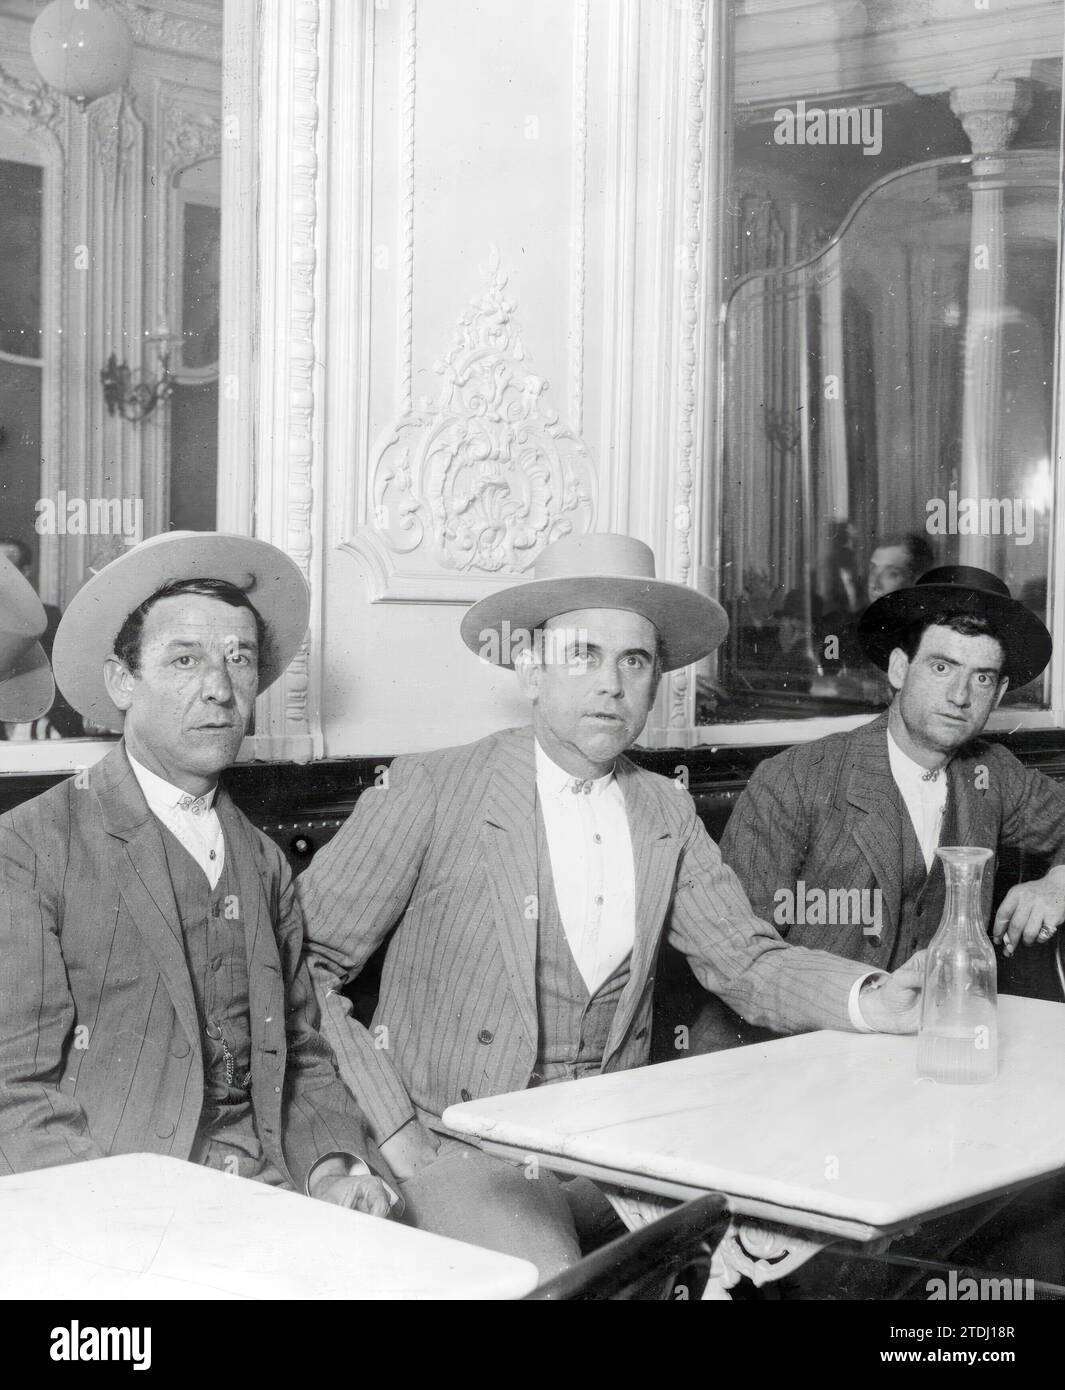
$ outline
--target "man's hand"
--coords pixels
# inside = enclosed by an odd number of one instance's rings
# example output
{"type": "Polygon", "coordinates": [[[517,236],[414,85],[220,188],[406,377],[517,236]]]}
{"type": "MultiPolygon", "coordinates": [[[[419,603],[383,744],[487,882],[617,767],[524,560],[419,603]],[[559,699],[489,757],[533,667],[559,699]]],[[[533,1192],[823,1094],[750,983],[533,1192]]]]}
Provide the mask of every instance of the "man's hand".
{"type": "Polygon", "coordinates": [[[411,1177],[414,1172],[435,1160],[440,1141],[414,1117],[387,1140],[379,1145],[380,1153],[397,1179],[401,1181],[411,1177]]]}
{"type": "Polygon", "coordinates": [[[372,1175],[348,1176],[326,1175],[314,1184],[311,1195],[316,1199],[374,1216],[388,1218],[391,1211],[391,1203],[388,1191],[383,1181],[372,1175]]]}
{"type": "Polygon", "coordinates": [[[862,1017],[870,1028],[883,1033],[911,1033],[917,1031],[920,1015],[920,1003],[924,977],[926,950],[920,950],[893,973],[867,982],[859,993],[858,1004],[862,1017]]]}
{"type": "Polygon", "coordinates": [[[1042,878],[1017,885],[1010,889],[996,913],[992,933],[995,943],[1002,942],[1004,956],[1008,958],[1022,941],[1026,945],[1050,940],[1059,926],[1065,921],[1065,866],[1055,866],[1042,878]]]}

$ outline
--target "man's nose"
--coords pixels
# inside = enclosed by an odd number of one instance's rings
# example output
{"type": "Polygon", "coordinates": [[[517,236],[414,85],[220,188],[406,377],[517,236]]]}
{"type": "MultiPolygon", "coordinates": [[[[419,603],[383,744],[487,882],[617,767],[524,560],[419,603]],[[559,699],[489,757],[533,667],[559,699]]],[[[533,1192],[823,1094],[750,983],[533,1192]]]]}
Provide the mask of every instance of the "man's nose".
{"type": "Polygon", "coordinates": [[[597,687],[600,692],[614,696],[620,695],[622,688],[621,678],[616,665],[605,661],[599,668],[597,687]]]}
{"type": "Polygon", "coordinates": [[[219,703],[228,703],[233,697],[233,687],[228,663],[223,659],[206,663],[201,690],[201,695],[204,700],[219,703]]]}
{"type": "Polygon", "coordinates": [[[968,676],[959,672],[954,677],[948,686],[948,698],[952,704],[963,707],[968,706],[971,699],[968,676]]]}

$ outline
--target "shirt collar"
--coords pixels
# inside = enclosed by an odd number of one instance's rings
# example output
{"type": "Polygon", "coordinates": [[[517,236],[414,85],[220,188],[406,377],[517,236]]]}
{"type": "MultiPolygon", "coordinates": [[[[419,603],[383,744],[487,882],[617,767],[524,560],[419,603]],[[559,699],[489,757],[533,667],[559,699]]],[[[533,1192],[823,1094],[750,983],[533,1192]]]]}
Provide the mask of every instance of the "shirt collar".
{"type": "Polygon", "coordinates": [[[613,769],[605,775],[595,779],[584,779],[576,778],[552,760],[543,749],[538,740],[534,740],[537,787],[542,794],[560,795],[564,793],[573,794],[586,785],[592,795],[602,794],[616,780],[613,769]]]}
{"type": "Polygon", "coordinates": [[[889,757],[893,772],[913,783],[919,783],[924,788],[934,788],[941,782],[945,785],[946,765],[937,770],[940,775],[936,777],[927,777],[929,770],[906,754],[888,730],[887,734],[889,757]]]}
{"type": "Polygon", "coordinates": [[[151,809],[161,808],[169,810],[178,809],[201,815],[212,809],[217,790],[217,786],[197,799],[183,789],[163,779],[135,759],[127,747],[126,756],[151,809]]]}

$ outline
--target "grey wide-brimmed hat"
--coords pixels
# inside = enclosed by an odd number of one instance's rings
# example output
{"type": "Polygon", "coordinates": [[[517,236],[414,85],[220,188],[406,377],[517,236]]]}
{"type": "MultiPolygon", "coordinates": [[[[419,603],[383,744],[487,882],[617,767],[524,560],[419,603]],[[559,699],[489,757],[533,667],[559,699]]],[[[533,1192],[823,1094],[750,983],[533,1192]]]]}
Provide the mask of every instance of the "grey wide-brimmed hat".
{"type": "Polygon", "coordinates": [[[499,665],[512,666],[517,644],[512,640],[516,634],[531,634],[550,619],[582,609],[616,609],[632,611],[648,619],[660,634],[662,670],[669,671],[689,665],[713,651],[728,633],[728,618],[723,608],[713,599],[683,584],[656,579],[653,551],[644,543],[628,536],[614,534],[567,535],[544,548],[533,565],[532,577],[478,601],[468,610],[461,623],[461,635],[468,648],[499,665]]]}
{"type": "Polygon", "coordinates": [[[1038,616],[1012,597],[1007,585],[994,574],[973,566],[949,565],[929,570],[913,584],[890,592],[868,606],[858,623],[858,640],[869,659],[886,671],[892,651],[911,624],[946,612],[985,617],[993,624],[1004,654],[1003,676],[1008,676],[1014,689],[1025,685],[1041,673],[1051,659],[1053,643],[1049,632],[1038,616]]]}
{"type": "Polygon", "coordinates": [[[47,616],[39,597],[23,574],[4,556],[0,554],[0,720],[21,723],[34,721],[49,710],[55,698],[55,685],[48,659],[39,641],[47,626],[47,616]]]}
{"type": "Polygon", "coordinates": [[[266,635],[265,649],[259,653],[259,694],[280,677],[300,646],[309,623],[309,584],[291,557],[269,542],[244,536],[210,532],[176,531],[153,536],[107,564],[78,591],[61,619],[52,651],[56,682],[70,704],[86,718],[100,727],[121,730],[125,714],[113,705],[104,682],[104,665],[129,614],[167,584],[196,578],[226,581],[244,593],[261,617],[266,635]]]}

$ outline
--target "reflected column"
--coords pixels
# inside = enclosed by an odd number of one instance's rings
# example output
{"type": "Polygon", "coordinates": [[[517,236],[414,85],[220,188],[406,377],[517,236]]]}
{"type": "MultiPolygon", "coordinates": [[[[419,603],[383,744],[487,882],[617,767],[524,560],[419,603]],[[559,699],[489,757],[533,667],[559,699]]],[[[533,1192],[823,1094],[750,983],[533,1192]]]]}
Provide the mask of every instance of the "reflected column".
{"type": "MultiPolygon", "coordinates": [[[[1006,149],[1031,100],[1027,84],[1016,79],[992,80],[951,91],[951,109],[960,121],[977,157],[973,162],[967,314],[964,349],[961,464],[958,486],[959,498],[984,498],[993,494],[993,467],[1001,449],[1002,419],[1003,316],[1005,307],[1006,279],[1002,161],[993,155],[1006,149]]],[[[988,567],[991,558],[989,537],[959,535],[959,562],[988,567]]]]}

